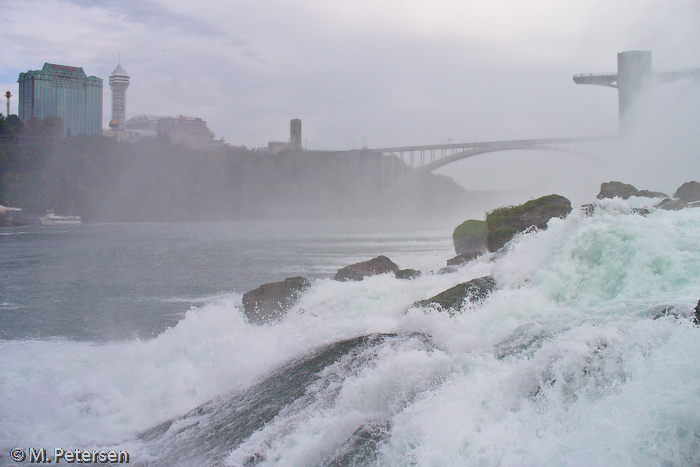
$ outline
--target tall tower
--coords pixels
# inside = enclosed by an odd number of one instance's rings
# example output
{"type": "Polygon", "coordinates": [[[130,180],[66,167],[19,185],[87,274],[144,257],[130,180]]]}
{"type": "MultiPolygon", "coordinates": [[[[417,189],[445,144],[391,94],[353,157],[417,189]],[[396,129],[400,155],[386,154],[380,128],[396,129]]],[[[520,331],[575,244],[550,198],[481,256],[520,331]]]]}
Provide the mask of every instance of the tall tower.
{"type": "Polygon", "coordinates": [[[589,84],[609,87],[618,89],[619,121],[621,133],[628,132],[630,125],[630,117],[635,99],[649,87],[654,84],[661,84],[688,78],[700,79],[700,68],[685,69],[681,71],[655,72],[652,69],[651,51],[629,51],[617,53],[618,73],[603,73],[574,75],[573,79],[576,84],[589,84]]]}
{"type": "Polygon", "coordinates": [[[300,152],[302,148],[301,143],[302,139],[301,126],[302,121],[298,118],[290,120],[290,147],[292,151],[296,152],[300,152]]]}
{"type": "Polygon", "coordinates": [[[110,127],[114,126],[116,129],[123,130],[125,127],[125,123],[126,91],[130,83],[130,78],[119,62],[118,65],[109,77],[109,84],[112,91],[112,120],[110,123],[110,127]]]}
{"type": "Polygon", "coordinates": [[[624,130],[624,125],[629,117],[629,113],[632,109],[635,99],[647,89],[652,83],[652,63],[650,51],[628,51],[617,54],[618,69],[617,80],[619,114],[619,118],[624,130]]]}
{"type": "Polygon", "coordinates": [[[5,94],[5,96],[7,100],[7,109],[5,117],[7,117],[6,118],[10,116],[10,99],[12,95],[10,91],[8,90],[5,94]]]}

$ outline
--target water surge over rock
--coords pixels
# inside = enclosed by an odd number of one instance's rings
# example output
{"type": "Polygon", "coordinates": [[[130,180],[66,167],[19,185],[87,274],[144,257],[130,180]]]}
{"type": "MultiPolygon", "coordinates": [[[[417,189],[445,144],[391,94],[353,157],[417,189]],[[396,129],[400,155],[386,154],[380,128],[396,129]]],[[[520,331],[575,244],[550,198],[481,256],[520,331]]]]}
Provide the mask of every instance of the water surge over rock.
{"type": "Polygon", "coordinates": [[[0,404],[0,452],[8,452],[18,441],[30,445],[77,444],[85,449],[108,446],[128,450],[135,465],[362,466],[428,465],[521,466],[677,466],[700,465],[700,328],[695,324],[700,288],[700,209],[664,210],[653,207],[656,199],[637,197],[596,200],[588,209],[574,208],[568,216],[549,218],[546,230],[527,229],[512,237],[506,249],[480,256],[446,274],[426,273],[408,282],[386,273],[342,282],[329,278],[316,279],[280,319],[260,327],[246,319],[239,294],[191,309],[177,325],[152,339],[112,342],[102,345],[81,342],[28,340],[0,341],[2,400],[0,404]],[[489,277],[497,284],[478,306],[463,300],[452,313],[411,304],[468,282],[489,277]],[[646,209],[647,215],[635,215],[634,210],[646,209]]]}

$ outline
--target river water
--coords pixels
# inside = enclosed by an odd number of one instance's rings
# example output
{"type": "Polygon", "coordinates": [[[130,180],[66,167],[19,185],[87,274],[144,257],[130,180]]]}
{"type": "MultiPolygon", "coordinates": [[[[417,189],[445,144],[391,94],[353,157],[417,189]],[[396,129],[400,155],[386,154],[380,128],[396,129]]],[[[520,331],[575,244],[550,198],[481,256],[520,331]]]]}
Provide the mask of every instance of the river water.
{"type": "Polygon", "coordinates": [[[648,200],[600,200],[591,215],[576,208],[568,218],[551,220],[547,230],[520,235],[503,253],[486,255],[450,274],[434,274],[452,254],[451,224],[385,225],[381,222],[255,223],[87,225],[68,227],[0,230],[0,465],[17,465],[9,459],[10,449],[127,450],[134,465],[387,466],[591,466],[700,465],[700,330],[690,319],[700,295],[700,209],[634,215],[630,209],[650,204],[648,200]],[[298,275],[309,277],[313,284],[281,322],[263,326],[250,325],[241,311],[241,294],[263,283],[298,275]],[[495,277],[498,289],[480,306],[468,305],[456,316],[410,306],[455,284],[486,275],[495,277]],[[329,279],[339,267],[381,254],[387,255],[403,268],[421,269],[424,275],[412,281],[380,276],[343,284],[329,279]]]}

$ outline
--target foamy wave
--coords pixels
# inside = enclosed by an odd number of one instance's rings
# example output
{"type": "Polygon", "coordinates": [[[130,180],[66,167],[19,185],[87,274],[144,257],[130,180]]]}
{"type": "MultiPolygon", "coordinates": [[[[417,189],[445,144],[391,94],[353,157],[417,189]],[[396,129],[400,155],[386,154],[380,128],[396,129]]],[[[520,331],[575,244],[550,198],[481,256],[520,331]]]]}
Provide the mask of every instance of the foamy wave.
{"type": "Polygon", "coordinates": [[[488,254],[448,275],[426,274],[409,282],[385,274],[354,283],[317,279],[282,321],[266,326],[252,326],[243,315],[238,293],[198,298],[203,306],[192,308],[177,325],[153,339],[98,344],[64,341],[0,341],[0,441],[2,451],[18,446],[73,446],[83,448],[120,445],[146,455],[147,448],[137,435],[162,422],[179,418],[200,404],[225,394],[243,394],[275,369],[322,346],[355,336],[378,333],[421,334],[430,338],[430,350],[402,344],[382,348],[357,371],[338,377],[333,395],[309,405],[299,405],[229,450],[233,464],[258,454],[256,465],[298,465],[324,462],[325,456],[351,456],[355,445],[347,441],[358,433],[375,433],[371,465],[697,465],[700,461],[700,370],[698,329],[686,317],[700,296],[700,209],[669,212],[652,210],[646,217],[630,213],[642,201],[600,200],[590,215],[577,209],[565,219],[552,219],[547,230],[519,235],[503,254],[488,254]],[[492,274],[499,286],[482,305],[455,316],[414,308],[410,305],[461,282],[492,274]],[[659,305],[674,304],[682,313],[653,319],[659,305]]]}

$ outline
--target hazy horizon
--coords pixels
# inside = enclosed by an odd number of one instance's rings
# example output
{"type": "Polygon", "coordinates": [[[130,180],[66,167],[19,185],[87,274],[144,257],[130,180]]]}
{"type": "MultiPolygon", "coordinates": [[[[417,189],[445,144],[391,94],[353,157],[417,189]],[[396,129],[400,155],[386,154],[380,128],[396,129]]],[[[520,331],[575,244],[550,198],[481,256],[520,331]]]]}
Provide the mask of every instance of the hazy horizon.
{"type": "MultiPolygon", "coordinates": [[[[20,72],[41,68],[44,62],[78,66],[104,80],[103,128],[111,117],[111,95],[107,79],[119,61],[131,77],[126,109],[127,118],[142,114],[201,117],[217,136],[236,146],[260,147],[289,137],[289,120],[298,116],[303,122],[303,140],[309,149],[342,150],[354,146],[380,147],[512,139],[613,135],[618,129],[617,94],[615,89],[573,84],[574,73],[616,72],[616,53],[629,50],[651,50],[654,70],[661,71],[700,66],[700,8],[695,2],[630,1],[562,3],[549,0],[487,4],[449,0],[400,2],[392,0],[338,4],[317,1],[248,3],[214,0],[204,8],[179,0],[160,1],[6,0],[2,7],[0,90],[12,91],[11,113],[17,110],[17,77],[20,72]]],[[[670,191],[700,171],[700,124],[696,110],[700,97],[697,83],[687,80],[654,88],[646,101],[636,153],[586,158],[547,153],[513,152],[484,155],[447,166],[436,173],[448,175],[470,191],[517,191],[531,197],[556,191],[575,200],[593,197],[599,184],[612,178],[653,190],[670,191]]]]}

